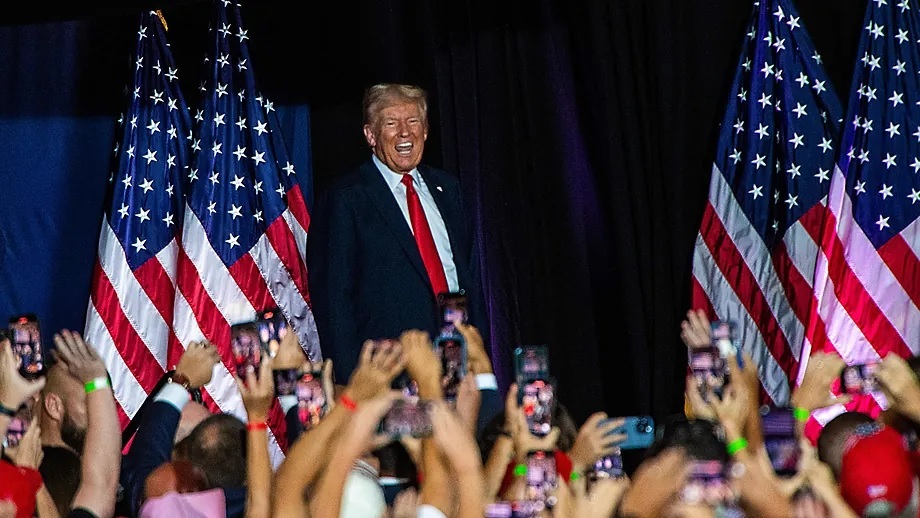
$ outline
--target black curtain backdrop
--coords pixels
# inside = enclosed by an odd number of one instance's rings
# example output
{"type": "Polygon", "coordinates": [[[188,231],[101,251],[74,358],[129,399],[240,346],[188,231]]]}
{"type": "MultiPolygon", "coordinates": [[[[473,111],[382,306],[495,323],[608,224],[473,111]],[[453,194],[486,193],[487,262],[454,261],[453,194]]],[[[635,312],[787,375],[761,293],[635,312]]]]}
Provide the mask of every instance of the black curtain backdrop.
{"type": "MultiPolygon", "coordinates": [[[[365,86],[382,81],[414,82],[430,90],[432,128],[425,154],[426,161],[459,174],[481,241],[485,288],[489,301],[493,359],[504,382],[511,373],[511,349],[521,344],[549,344],[553,371],[560,384],[560,398],[579,422],[598,409],[616,415],[650,414],[660,419],[681,409],[686,353],[679,339],[679,324],[689,305],[691,254],[707,193],[718,123],[753,2],[737,0],[420,1],[404,0],[315,3],[250,0],[243,5],[257,77],[264,91],[281,104],[310,106],[315,192],[368,156],[361,132],[360,96],[365,86]]],[[[68,20],[81,20],[87,33],[79,51],[88,74],[74,74],[70,95],[81,95],[81,115],[117,117],[124,78],[122,62],[130,54],[137,14],[122,2],[87,2],[64,10],[26,3],[22,13],[4,12],[3,25],[38,24],[52,36],[68,20]]],[[[846,101],[866,0],[799,0],[796,4],[842,99],[846,101]]],[[[193,102],[211,3],[188,0],[134,4],[163,9],[169,26],[169,39],[193,102]]],[[[29,44],[2,38],[11,32],[0,27],[0,47],[29,44]]]]}

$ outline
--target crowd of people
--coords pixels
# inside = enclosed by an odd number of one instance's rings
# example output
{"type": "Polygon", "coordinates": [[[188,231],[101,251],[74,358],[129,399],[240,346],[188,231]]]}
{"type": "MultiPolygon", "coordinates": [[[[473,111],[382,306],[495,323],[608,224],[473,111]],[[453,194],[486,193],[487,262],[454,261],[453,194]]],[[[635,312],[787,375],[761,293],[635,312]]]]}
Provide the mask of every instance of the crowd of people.
{"type": "MultiPolygon", "coordinates": [[[[54,336],[54,362],[44,377],[30,381],[21,375],[9,342],[0,347],[0,425],[5,434],[15,411],[27,405],[34,416],[18,445],[5,448],[0,489],[0,517],[144,517],[477,517],[679,517],[712,516],[793,517],[918,516],[918,456],[909,437],[920,420],[920,361],[888,355],[875,370],[876,383],[891,405],[878,419],[856,412],[844,412],[827,423],[814,444],[804,437],[804,423],[815,410],[840,402],[830,389],[846,367],[840,356],[816,352],[791,400],[799,447],[795,465],[776,469],[771,461],[770,428],[762,422],[756,364],[750,357],[725,359],[730,376],[721,396],[702,393],[692,373],[687,379],[688,414],[662,421],[641,463],[630,473],[618,473],[611,462],[622,468],[619,447],[629,434],[623,420],[598,411],[578,427],[561,404],[555,404],[548,432],[534,430],[516,384],[500,395],[482,339],[475,326],[456,325],[466,343],[468,370],[452,403],[444,400],[442,363],[427,331],[407,330],[397,340],[365,341],[351,378],[343,385],[333,384],[331,360],[312,366],[292,333],[284,339],[277,354],[237,381],[248,420],[210,411],[191,397],[195,390],[207,384],[220,355],[208,342],[190,343],[170,379],[149,399],[129,447],[123,452],[116,404],[103,361],[79,334],[64,330],[54,336]],[[287,455],[276,469],[270,459],[268,418],[277,397],[272,371],[293,366],[322,374],[322,390],[329,396],[327,408],[318,422],[287,429],[287,455]],[[388,429],[381,426],[397,405],[417,410],[388,429]],[[414,395],[392,387],[404,372],[413,380],[414,395]],[[404,452],[407,463],[392,452],[404,452]]],[[[690,313],[682,335],[690,348],[710,342],[708,323],[700,313],[690,313]]],[[[297,405],[281,404],[290,415],[298,415],[297,405]]]]}

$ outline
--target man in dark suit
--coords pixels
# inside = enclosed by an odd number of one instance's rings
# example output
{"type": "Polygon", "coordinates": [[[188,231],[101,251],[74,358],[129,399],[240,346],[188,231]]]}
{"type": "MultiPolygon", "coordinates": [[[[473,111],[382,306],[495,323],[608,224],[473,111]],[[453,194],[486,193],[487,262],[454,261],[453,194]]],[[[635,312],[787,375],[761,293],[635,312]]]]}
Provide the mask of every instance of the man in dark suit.
{"type": "Polygon", "coordinates": [[[307,260],[311,301],[323,354],[333,360],[337,385],[346,383],[355,367],[362,344],[367,339],[398,338],[403,331],[414,329],[429,331],[434,339],[439,334],[440,314],[436,298],[439,293],[463,291],[467,297],[470,323],[486,336],[488,328],[481,287],[476,246],[463,204],[459,182],[454,175],[420,164],[428,131],[426,92],[417,86],[382,84],[367,89],[364,99],[364,133],[373,155],[356,170],[344,176],[319,197],[312,214],[307,247],[307,260]]]}

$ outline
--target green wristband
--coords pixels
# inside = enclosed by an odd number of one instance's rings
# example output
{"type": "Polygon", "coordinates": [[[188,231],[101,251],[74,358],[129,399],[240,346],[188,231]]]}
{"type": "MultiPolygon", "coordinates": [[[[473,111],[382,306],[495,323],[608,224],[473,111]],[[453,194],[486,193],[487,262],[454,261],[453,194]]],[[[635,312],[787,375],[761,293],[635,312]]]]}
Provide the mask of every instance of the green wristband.
{"type": "Polygon", "coordinates": [[[806,422],[810,419],[811,413],[807,409],[799,407],[793,408],[793,417],[798,421],[802,422],[806,422]]]}
{"type": "Polygon", "coordinates": [[[99,390],[107,388],[111,388],[111,384],[107,377],[98,377],[85,383],[84,388],[86,395],[99,390]]]}
{"type": "Polygon", "coordinates": [[[748,441],[744,438],[739,438],[730,442],[727,446],[727,452],[732,456],[744,449],[749,445],[748,441]]]}
{"type": "Polygon", "coordinates": [[[579,472],[573,471],[571,471],[570,476],[570,481],[574,482],[581,478],[582,476],[579,472]]]}
{"type": "Polygon", "coordinates": [[[526,475],[528,470],[526,464],[519,464],[514,467],[513,474],[517,477],[522,477],[526,475]]]}

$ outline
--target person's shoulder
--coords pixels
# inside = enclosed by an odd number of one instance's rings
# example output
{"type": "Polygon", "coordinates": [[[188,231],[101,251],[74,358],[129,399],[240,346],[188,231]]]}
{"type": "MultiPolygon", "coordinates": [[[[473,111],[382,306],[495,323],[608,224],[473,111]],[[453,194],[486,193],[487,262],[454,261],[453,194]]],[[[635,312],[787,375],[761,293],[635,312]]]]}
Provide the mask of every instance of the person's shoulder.
{"type": "Polygon", "coordinates": [[[420,164],[418,168],[425,177],[432,179],[443,185],[449,185],[458,184],[458,179],[456,174],[442,169],[424,164],[420,164]]]}
{"type": "Polygon", "coordinates": [[[366,183],[368,176],[375,173],[379,173],[371,160],[368,160],[338,176],[327,186],[326,191],[330,194],[347,192],[353,190],[366,183]]]}

